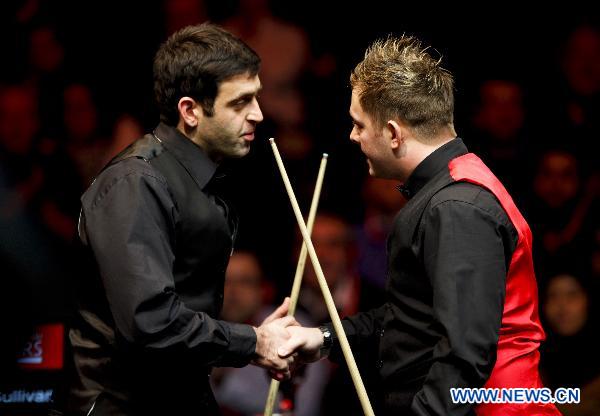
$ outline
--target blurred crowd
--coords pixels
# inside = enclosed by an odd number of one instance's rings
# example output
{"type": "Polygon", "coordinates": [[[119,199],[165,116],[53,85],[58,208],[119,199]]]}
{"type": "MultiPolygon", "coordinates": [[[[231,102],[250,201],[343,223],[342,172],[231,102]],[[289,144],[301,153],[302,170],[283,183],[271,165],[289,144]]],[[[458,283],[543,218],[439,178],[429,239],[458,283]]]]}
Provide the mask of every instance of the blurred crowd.
{"type": "MultiPolygon", "coordinates": [[[[541,313],[548,338],[542,348],[541,370],[547,387],[581,387],[587,405],[561,409],[571,415],[600,414],[600,361],[598,331],[600,284],[600,224],[598,220],[598,157],[593,144],[600,136],[600,20],[582,11],[547,38],[543,46],[526,44],[540,37],[518,39],[490,34],[489,45],[478,44],[469,31],[440,26],[421,16],[404,25],[387,16],[382,24],[349,22],[340,28],[336,8],[315,2],[167,0],[147,2],[143,19],[133,5],[105,3],[87,6],[40,0],[22,0],[2,13],[3,64],[0,70],[0,253],[2,337],[0,363],[0,387],[38,382],[63,386],[70,365],[67,345],[63,370],[41,376],[25,373],[15,364],[35,325],[58,322],[67,326],[74,310],[71,289],[87,265],[76,244],[80,196],[108,160],[158,123],[157,109],[153,108],[151,62],[158,44],[178,28],[208,20],[218,23],[247,42],[262,57],[260,103],[265,116],[250,156],[221,166],[227,178],[221,192],[235,205],[241,219],[239,238],[227,272],[223,319],[257,324],[290,290],[301,241],[288,200],[266,139],[275,136],[302,208],[308,210],[321,153],[331,154],[320,206],[312,238],[341,316],[383,303],[386,272],[386,236],[397,212],[405,203],[394,182],[370,178],[359,150],[350,144],[348,73],[369,42],[388,33],[413,32],[435,46],[457,79],[457,131],[472,151],[480,155],[506,186],[532,228],[541,313]]],[[[311,366],[281,388],[282,404],[295,407],[294,415],[358,414],[359,408],[346,370],[324,362],[311,366]]],[[[254,366],[242,369],[217,369],[212,377],[216,394],[227,415],[253,415],[261,412],[268,387],[268,374],[254,366]]],[[[298,319],[309,326],[329,320],[312,267],[307,265],[300,297],[298,319]]],[[[514,26],[526,34],[522,21],[514,26]]],[[[375,369],[360,369],[367,375],[375,369]]]]}

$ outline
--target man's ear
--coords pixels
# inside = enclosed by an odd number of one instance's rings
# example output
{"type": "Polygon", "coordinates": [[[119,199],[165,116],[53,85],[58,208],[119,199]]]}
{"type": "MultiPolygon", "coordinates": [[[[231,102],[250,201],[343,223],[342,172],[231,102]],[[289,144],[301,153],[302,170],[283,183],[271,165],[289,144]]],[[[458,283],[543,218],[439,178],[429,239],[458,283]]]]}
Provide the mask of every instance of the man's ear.
{"type": "Polygon", "coordinates": [[[385,128],[389,137],[389,142],[392,149],[395,150],[399,149],[404,139],[404,131],[401,125],[397,121],[393,120],[388,120],[385,128]]]}
{"type": "Polygon", "coordinates": [[[179,99],[178,106],[178,110],[180,119],[184,124],[186,128],[191,128],[193,129],[197,127],[199,123],[199,119],[202,114],[202,110],[197,102],[193,98],[186,96],[179,99]]]}

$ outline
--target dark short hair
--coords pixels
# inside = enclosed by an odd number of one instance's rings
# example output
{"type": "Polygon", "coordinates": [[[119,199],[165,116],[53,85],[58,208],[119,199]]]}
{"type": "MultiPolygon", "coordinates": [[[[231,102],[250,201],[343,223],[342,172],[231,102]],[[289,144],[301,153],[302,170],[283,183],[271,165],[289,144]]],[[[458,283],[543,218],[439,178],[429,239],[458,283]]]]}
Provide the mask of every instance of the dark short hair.
{"type": "Polygon", "coordinates": [[[170,125],[177,125],[179,118],[177,105],[181,97],[188,96],[196,100],[201,106],[206,115],[213,116],[214,104],[220,84],[231,77],[246,73],[253,77],[259,72],[260,58],[249,46],[235,36],[214,24],[205,23],[200,25],[186,27],[174,33],[159,47],[154,60],[154,90],[162,121],[170,125]]]}

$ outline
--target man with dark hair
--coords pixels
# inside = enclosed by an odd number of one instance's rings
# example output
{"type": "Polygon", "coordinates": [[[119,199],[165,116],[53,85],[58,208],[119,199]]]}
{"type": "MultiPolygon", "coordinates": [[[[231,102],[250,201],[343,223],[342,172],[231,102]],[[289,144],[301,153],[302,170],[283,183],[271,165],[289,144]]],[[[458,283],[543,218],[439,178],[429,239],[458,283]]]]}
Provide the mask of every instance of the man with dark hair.
{"type": "Polygon", "coordinates": [[[289,337],[285,327],[296,322],[287,316],[287,300],[259,328],[217,320],[223,301],[224,276],[235,238],[238,218],[216,192],[218,177],[214,172],[224,158],[241,157],[248,153],[256,126],[263,118],[257,99],[260,86],[258,75],[260,59],[246,44],[217,26],[204,24],[184,28],[170,37],[157,52],[154,64],[155,93],[161,113],[161,122],[153,132],[139,139],[118,155],[105,167],[82,197],[79,235],[96,268],[78,282],[79,314],[69,335],[73,349],[78,377],[72,393],[77,410],[95,415],[134,414],[219,414],[209,384],[210,369],[214,366],[244,366],[250,362],[270,370],[280,378],[289,376],[289,360],[278,357],[276,348],[289,337]]]}
{"type": "MultiPolygon", "coordinates": [[[[452,400],[450,388],[542,388],[538,370],[539,346],[544,337],[538,314],[537,290],[531,255],[531,233],[527,224],[502,185],[478,157],[468,151],[453,127],[453,79],[414,37],[390,38],[371,45],[351,76],[352,94],[350,112],[353,123],[350,139],[361,146],[372,176],[400,180],[400,190],[408,201],[397,216],[388,243],[388,273],[386,302],[379,308],[344,319],[343,326],[359,362],[369,362],[379,370],[381,385],[378,395],[382,413],[392,415],[558,415],[555,405],[536,403],[471,404],[452,400]]],[[[330,324],[320,328],[288,327],[292,337],[279,351],[283,358],[298,350],[306,361],[313,361],[327,355],[338,362],[342,355],[330,324]]]]}

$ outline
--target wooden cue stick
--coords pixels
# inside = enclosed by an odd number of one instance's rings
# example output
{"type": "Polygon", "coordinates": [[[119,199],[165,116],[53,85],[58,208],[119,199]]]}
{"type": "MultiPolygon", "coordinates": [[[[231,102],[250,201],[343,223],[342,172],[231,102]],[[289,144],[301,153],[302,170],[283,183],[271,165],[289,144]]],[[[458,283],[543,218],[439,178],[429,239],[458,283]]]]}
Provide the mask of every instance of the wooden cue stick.
{"type": "MultiPolygon", "coordinates": [[[[294,316],[300,291],[301,284],[306,262],[307,254],[306,244],[303,242],[297,265],[290,297],[288,316],[294,316]]],[[[325,152],[322,157],[313,195],[308,217],[307,222],[307,232],[311,234],[320,198],[321,191],[327,163],[328,156],[325,152]]],[[[272,378],[267,399],[265,406],[264,416],[272,416],[273,410],[279,387],[280,382],[272,378]]]]}
{"type": "Polygon", "coordinates": [[[295,215],[312,263],[314,269],[331,319],[335,330],[353,382],[365,416],[375,416],[372,408],[348,341],[331,294],[311,240],[307,230],[299,207],[277,147],[273,138],[270,138],[270,142],[295,215]]]}

